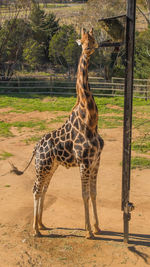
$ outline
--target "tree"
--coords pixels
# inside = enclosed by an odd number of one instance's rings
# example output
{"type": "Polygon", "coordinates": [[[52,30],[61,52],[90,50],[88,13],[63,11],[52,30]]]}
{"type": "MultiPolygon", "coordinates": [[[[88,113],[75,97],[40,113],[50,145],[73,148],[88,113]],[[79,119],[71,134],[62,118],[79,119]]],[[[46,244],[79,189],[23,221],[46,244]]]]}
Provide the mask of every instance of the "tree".
{"type": "Polygon", "coordinates": [[[105,17],[109,17],[121,14],[123,13],[124,15],[126,7],[125,6],[125,1],[123,0],[88,0],[87,4],[85,4],[83,9],[82,11],[81,20],[81,24],[84,24],[84,27],[89,27],[93,26],[95,29],[95,25],[97,27],[98,20],[105,17]]]}
{"type": "Polygon", "coordinates": [[[45,19],[45,15],[46,17],[44,10],[40,9],[40,6],[34,2],[33,1],[31,8],[31,12],[29,17],[30,25],[31,23],[32,32],[32,36],[36,41],[41,42],[43,41],[43,23],[45,19]]]}
{"type": "Polygon", "coordinates": [[[64,56],[68,66],[69,71],[69,75],[70,75],[72,71],[73,69],[73,72],[74,76],[77,68],[79,57],[80,52],[80,48],[78,46],[76,42],[77,36],[76,32],[74,32],[71,34],[70,35],[68,39],[68,42],[65,48],[64,52],[64,56]]]}
{"type": "Polygon", "coordinates": [[[142,15],[144,17],[150,27],[150,0],[140,0],[136,3],[138,3],[137,8],[142,15]]]}
{"type": "MultiPolygon", "coordinates": [[[[81,25],[84,24],[84,25],[87,29],[93,27],[94,26],[96,39],[99,44],[104,41],[111,40],[116,41],[120,41],[119,39],[123,39],[124,35],[124,22],[120,20],[114,20],[113,22],[109,20],[104,22],[105,21],[99,21],[100,19],[119,15],[126,13],[126,9],[125,2],[124,0],[89,0],[84,6],[83,14],[81,17],[81,25]],[[118,39],[114,39],[117,37],[118,39]]],[[[118,50],[115,48],[102,48],[101,47],[100,52],[95,53],[93,56],[93,60],[91,57],[91,62],[93,61],[93,63],[98,65],[100,71],[100,75],[102,75],[103,76],[105,80],[110,80],[114,72],[114,68],[118,54],[118,50]]]]}
{"type": "Polygon", "coordinates": [[[59,24],[57,19],[56,21],[56,16],[52,13],[46,14],[44,10],[40,9],[40,7],[38,4],[34,3],[32,4],[31,13],[29,19],[31,24],[32,32],[32,38],[40,44],[44,45],[43,46],[44,51],[45,55],[45,61],[49,62],[48,61],[48,55],[49,43],[53,35],[58,31],[59,27],[59,24]]]}
{"type": "MultiPolygon", "coordinates": [[[[136,32],[135,41],[135,48],[134,67],[134,77],[140,79],[149,79],[150,77],[150,29],[148,29],[142,32],[136,32]]],[[[114,75],[120,77],[124,77],[125,75],[125,48],[122,48],[118,56],[117,64],[116,65],[114,71],[114,75]]]]}
{"type": "Polygon", "coordinates": [[[135,78],[147,79],[150,78],[150,29],[148,29],[142,32],[138,33],[137,33],[136,37],[135,54],[135,78]]]}
{"type": "Polygon", "coordinates": [[[50,61],[63,67],[68,68],[68,69],[70,73],[70,68],[74,66],[75,69],[78,61],[78,59],[79,49],[76,43],[77,35],[73,26],[71,25],[64,25],[52,38],[50,42],[49,49],[49,53],[50,61]]]}
{"type": "Polygon", "coordinates": [[[38,41],[32,39],[28,39],[25,44],[23,51],[23,56],[24,62],[28,64],[29,65],[31,69],[36,70],[34,69],[39,69],[40,67],[44,62],[45,58],[43,46],[37,42],[38,41]]]}
{"type": "Polygon", "coordinates": [[[22,57],[23,47],[26,40],[29,36],[31,32],[31,29],[29,24],[22,19],[14,18],[16,19],[12,19],[9,21],[5,21],[5,22],[0,31],[0,76],[2,76],[6,79],[10,79],[13,74],[14,68],[17,64],[18,66],[22,64],[22,57]]]}

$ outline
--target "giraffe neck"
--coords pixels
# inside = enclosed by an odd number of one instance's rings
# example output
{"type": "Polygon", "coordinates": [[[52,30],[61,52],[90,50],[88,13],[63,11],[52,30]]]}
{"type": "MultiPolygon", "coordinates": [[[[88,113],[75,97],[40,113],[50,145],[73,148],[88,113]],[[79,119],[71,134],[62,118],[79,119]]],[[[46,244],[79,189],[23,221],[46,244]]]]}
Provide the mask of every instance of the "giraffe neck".
{"type": "Polygon", "coordinates": [[[92,131],[92,132],[95,131],[96,128],[97,130],[98,113],[97,107],[92,94],[90,90],[90,86],[88,82],[88,70],[89,60],[89,56],[83,53],[82,54],[79,61],[77,76],[76,90],[77,94],[77,101],[75,106],[74,109],[78,109],[79,113],[78,111],[79,116],[84,122],[92,131]]]}
{"type": "Polygon", "coordinates": [[[89,92],[88,91],[90,90],[88,82],[88,72],[89,58],[86,54],[82,53],[82,54],[79,61],[77,76],[76,91],[77,89],[77,97],[78,101],[82,99],[83,97],[84,99],[83,94],[85,94],[85,91],[89,92]]]}

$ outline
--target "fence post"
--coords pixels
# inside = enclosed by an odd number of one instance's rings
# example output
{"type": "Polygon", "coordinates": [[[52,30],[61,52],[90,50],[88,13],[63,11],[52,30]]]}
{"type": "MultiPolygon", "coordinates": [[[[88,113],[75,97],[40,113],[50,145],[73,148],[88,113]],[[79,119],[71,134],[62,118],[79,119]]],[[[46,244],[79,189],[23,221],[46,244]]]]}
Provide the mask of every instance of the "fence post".
{"type": "Polygon", "coordinates": [[[115,92],[113,82],[114,84],[114,77],[111,78],[112,88],[112,94],[114,97],[115,92]]]}
{"type": "Polygon", "coordinates": [[[123,213],[124,231],[124,243],[128,243],[129,221],[131,216],[130,213],[133,208],[133,204],[129,202],[130,182],[131,157],[131,148],[132,126],[132,111],[133,89],[133,79],[134,57],[134,51],[135,29],[135,24],[136,4],[136,0],[127,0],[127,6],[126,29],[126,60],[125,81],[124,104],[124,119],[123,142],[123,158],[122,181],[122,209],[123,213]]]}
{"type": "Polygon", "coordinates": [[[146,81],[146,87],[145,98],[146,102],[148,98],[148,81],[146,81]]]}

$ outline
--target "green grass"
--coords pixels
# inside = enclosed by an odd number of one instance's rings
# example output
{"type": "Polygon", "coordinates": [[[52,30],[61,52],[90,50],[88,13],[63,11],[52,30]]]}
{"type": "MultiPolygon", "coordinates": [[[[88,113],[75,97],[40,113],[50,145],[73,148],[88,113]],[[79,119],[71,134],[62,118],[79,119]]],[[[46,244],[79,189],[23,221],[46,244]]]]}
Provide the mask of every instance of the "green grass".
{"type": "Polygon", "coordinates": [[[4,160],[8,159],[8,158],[13,156],[13,154],[5,151],[4,150],[1,154],[0,152],[0,160],[4,160]]]}
{"type": "Polygon", "coordinates": [[[137,169],[135,168],[144,169],[150,168],[150,159],[143,157],[133,157],[131,160],[131,169],[137,169]]]}
{"type": "Polygon", "coordinates": [[[98,122],[98,126],[101,128],[115,128],[119,127],[123,125],[123,119],[120,115],[119,117],[117,116],[107,116],[109,117],[103,116],[99,116],[98,122]]]}
{"type": "Polygon", "coordinates": [[[34,136],[27,138],[22,141],[25,142],[26,145],[28,145],[32,143],[35,143],[39,141],[41,137],[39,136],[34,136]]]}
{"type": "Polygon", "coordinates": [[[37,130],[45,130],[47,128],[46,125],[46,121],[42,120],[40,121],[30,121],[22,122],[18,121],[10,124],[12,125],[10,126],[17,127],[18,129],[18,130],[24,127],[31,128],[33,128],[37,130]]]}
{"type": "Polygon", "coordinates": [[[70,97],[69,99],[62,97],[47,97],[47,102],[43,102],[44,97],[40,96],[42,97],[36,98],[38,97],[33,98],[21,97],[0,96],[0,108],[10,107],[12,108],[12,112],[24,112],[41,111],[39,112],[48,111],[70,111],[74,105],[76,100],[74,97],[70,97]]]}
{"type": "Polygon", "coordinates": [[[45,9],[53,8],[63,8],[68,7],[68,4],[63,4],[59,3],[55,4],[48,3],[46,6],[46,8],[45,8],[43,4],[40,4],[40,7],[45,9]]]}
{"type": "Polygon", "coordinates": [[[52,118],[50,121],[50,123],[63,123],[65,118],[66,120],[68,117],[68,115],[62,115],[64,116],[59,116],[55,118],[52,118]]]}
{"type": "MultiPolygon", "coordinates": [[[[54,112],[61,111],[71,112],[72,109],[76,102],[76,97],[64,97],[40,96],[21,96],[16,94],[12,96],[2,95],[0,97],[0,108],[12,108],[7,112],[12,113],[10,112],[25,113],[35,111],[43,112],[46,111],[54,112]]],[[[99,112],[99,117],[98,124],[100,128],[114,128],[118,127],[123,126],[123,113],[124,101],[123,97],[113,97],[115,98],[107,97],[95,97],[99,112]],[[109,114],[109,116],[106,115],[109,114]]],[[[150,130],[150,100],[146,101],[142,99],[133,99],[133,130],[136,129],[143,135],[150,130]]],[[[10,137],[13,136],[11,130],[11,126],[16,127],[21,130],[23,126],[24,127],[32,128],[35,130],[45,130],[50,124],[57,123],[63,123],[65,119],[68,115],[58,116],[56,118],[50,119],[48,123],[45,121],[33,121],[23,122],[7,123],[3,121],[0,122],[0,136],[10,137]]],[[[142,140],[138,139],[133,142],[132,147],[135,151],[145,153],[149,153],[150,143],[149,139],[142,140]]],[[[25,142],[28,143],[37,141],[37,139],[28,138],[25,142]]]]}
{"type": "MultiPolygon", "coordinates": [[[[139,118],[137,114],[136,117],[133,113],[133,125],[134,129],[138,129],[140,131],[144,133],[146,132],[150,132],[150,119],[146,118],[142,118],[141,116],[143,115],[140,115],[139,118]]],[[[147,111],[147,117],[149,117],[150,115],[147,111]]]]}
{"type": "Polygon", "coordinates": [[[10,129],[11,127],[10,123],[7,123],[3,121],[0,121],[0,136],[7,137],[12,137],[13,135],[10,129]]]}
{"type": "MultiPolygon", "coordinates": [[[[37,110],[38,111],[71,111],[74,105],[75,105],[76,99],[75,97],[46,97],[47,101],[48,102],[44,102],[45,97],[43,96],[29,96],[25,96],[21,97],[17,94],[13,96],[0,95],[0,108],[10,107],[12,108],[12,112],[21,112],[21,111],[25,112],[29,112],[37,110]]],[[[106,98],[102,97],[100,98],[95,96],[95,100],[97,104],[99,112],[99,114],[114,113],[121,114],[123,113],[123,109],[124,103],[123,97],[106,98]],[[108,106],[108,104],[114,106],[118,106],[118,109],[112,109],[114,108],[108,106]],[[121,106],[122,110],[121,112],[120,108],[121,106]]],[[[137,109],[137,108],[141,110],[142,113],[143,107],[144,107],[147,115],[149,114],[150,116],[150,101],[145,101],[141,99],[134,99],[133,104],[135,113],[136,115],[137,109]]]]}
{"type": "Polygon", "coordinates": [[[148,134],[143,137],[138,137],[132,144],[132,150],[133,150],[140,153],[150,153],[150,134],[148,134]]]}
{"type": "Polygon", "coordinates": [[[19,121],[11,123],[7,123],[3,121],[0,121],[0,136],[7,137],[12,137],[13,135],[13,133],[11,131],[11,127],[15,127],[19,130],[20,130],[24,127],[30,128],[34,128],[34,130],[41,131],[47,129],[47,125],[46,121],[42,120],[40,121],[31,121],[21,122],[19,121]]]}
{"type": "MultiPolygon", "coordinates": [[[[11,127],[15,127],[20,131],[21,131],[23,127],[29,128],[33,128],[36,131],[43,131],[47,129],[52,130],[49,126],[54,123],[63,123],[65,121],[64,119],[69,116],[59,116],[55,119],[51,119],[50,122],[46,122],[45,120],[35,121],[24,121],[26,122],[21,121],[17,121],[12,123],[8,123],[3,121],[0,121],[0,136],[5,137],[12,137],[14,136],[12,132],[11,131],[11,127]]],[[[26,143],[29,143],[37,141],[39,137],[32,137],[30,138],[25,140],[26,143]]]]}

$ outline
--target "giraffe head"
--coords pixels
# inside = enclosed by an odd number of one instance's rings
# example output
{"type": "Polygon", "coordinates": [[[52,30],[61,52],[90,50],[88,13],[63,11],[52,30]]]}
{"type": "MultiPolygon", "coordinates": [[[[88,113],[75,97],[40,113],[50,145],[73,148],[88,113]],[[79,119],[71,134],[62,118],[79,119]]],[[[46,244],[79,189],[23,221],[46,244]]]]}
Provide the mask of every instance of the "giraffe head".
{"type": "Polygon", "coordinates": [[[97,47],[98,49],[98,45],[96,41],[95,40],[93,33],[93,27],[89,32],[85,32],[87,31],[83,28],[81,32],[81,40],[77,40],[78,45],[82,45],[82,49],[84,54],[90,55],[94,52],[97,47]]]}

